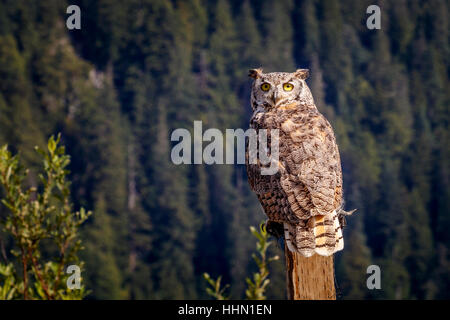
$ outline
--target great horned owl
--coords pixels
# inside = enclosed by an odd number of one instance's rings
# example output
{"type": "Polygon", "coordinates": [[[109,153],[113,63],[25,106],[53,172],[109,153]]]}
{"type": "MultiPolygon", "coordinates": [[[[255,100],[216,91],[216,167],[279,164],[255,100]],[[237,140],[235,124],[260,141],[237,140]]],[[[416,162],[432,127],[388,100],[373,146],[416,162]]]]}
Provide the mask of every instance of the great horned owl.
{"type": "Polygon", "coordinates": [[[293,73],[276,72],[272,73],[263,73],[262,69],[252,69],[249,73],[250,77],[254,78],[251,95],[253,114],[250,121],[250,127],[256,130],[265,129],[269,132],[273,129],[279,129],[279,153],[278,170],[276,174],[268,175],[261,175],[262,164],[259,160],[255,164],[249,163],[249,152],[247,143],[247,169],[249,184],[257,196],[268,218],[267,225],[284,225],[282,230],[288,249],[308,257],[316,253],[320,255],[328,256],[344,248],[342,229],[344,222],[343,216],[349,213],[343,212],[342,177],[341,166],[339,153],[332,127],[316,107],[311,93],[305,81],[309,73],[308,69],[300,69],[293,73]]]}

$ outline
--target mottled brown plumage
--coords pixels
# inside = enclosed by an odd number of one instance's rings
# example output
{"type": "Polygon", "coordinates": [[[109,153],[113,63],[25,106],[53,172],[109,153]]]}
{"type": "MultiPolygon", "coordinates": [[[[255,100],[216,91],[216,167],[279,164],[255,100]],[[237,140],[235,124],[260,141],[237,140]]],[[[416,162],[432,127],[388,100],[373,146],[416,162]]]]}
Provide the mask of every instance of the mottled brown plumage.
{"type": "Polygon", "coordinates": [[[272,175],[261,175],[261,162],[254,164],[249,163],[247,150],[247,169],[249,184],[257,195],[269,221],[283,223],[286,241],[289,249],[300,253],[305,256],[310,256],[316,253],[327,256],[343,248],[342,229],[340,215],[345,214],[343,210],[342,179],[341,165],[338,148],[331,125],[317,109],[310,91],[305,81],[308,75],[308,70],[300,69],[293,73],[263,73],[261,69],[250,70],[249,76],[254,78],[251,100],[253,113],[249,126],[257,130],[264,129],[279,129],[279,151],[278,172],[272,175]]]}

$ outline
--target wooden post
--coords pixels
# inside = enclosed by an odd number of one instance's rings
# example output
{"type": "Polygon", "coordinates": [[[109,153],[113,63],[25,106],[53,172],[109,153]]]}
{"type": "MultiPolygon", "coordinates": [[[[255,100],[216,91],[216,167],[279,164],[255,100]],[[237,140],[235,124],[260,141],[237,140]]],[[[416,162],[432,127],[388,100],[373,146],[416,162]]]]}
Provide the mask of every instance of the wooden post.
{"type": "Polygon", "coordinates": [[[286,267],[287,287],[287,295],[289,300],[336,300],[336,295],[334,281],[334,275],[333,256],[324,257],[316,254],[311,257],[307,258],[297,253],[292,252],[285,246],[286,267]]]}

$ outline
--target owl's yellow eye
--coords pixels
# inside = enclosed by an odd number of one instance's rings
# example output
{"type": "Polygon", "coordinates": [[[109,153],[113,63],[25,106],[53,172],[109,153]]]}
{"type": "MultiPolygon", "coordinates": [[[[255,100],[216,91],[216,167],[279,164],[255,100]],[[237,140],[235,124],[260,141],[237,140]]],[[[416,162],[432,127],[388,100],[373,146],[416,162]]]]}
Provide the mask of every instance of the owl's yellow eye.
{"type": "Polygon", "coordinates": [[[289,83],[285,83],[284,85],[283,83],[283,87],[284,91],[290,91],[294,88],[293,84],[289,83]]]}
{"type": "Polygon", "coordinates": [[[266,91],[268,91],[270,88],[271,87],[269,83],[263,83],[261,86],[261,90],[266,91]]]}

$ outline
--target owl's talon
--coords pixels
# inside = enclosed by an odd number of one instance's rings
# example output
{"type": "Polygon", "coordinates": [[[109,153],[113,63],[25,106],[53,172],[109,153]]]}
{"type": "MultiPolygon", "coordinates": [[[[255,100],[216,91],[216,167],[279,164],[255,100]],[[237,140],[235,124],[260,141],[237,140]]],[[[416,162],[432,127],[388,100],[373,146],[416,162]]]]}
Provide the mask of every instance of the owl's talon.
{"type": "Polygon", "coordinates": [[[265,224],[267,232],[272,236],[278,239],[284,235],[284,228],[282,223],[274,222],[276,221],[267,220],[265,224]]]}

